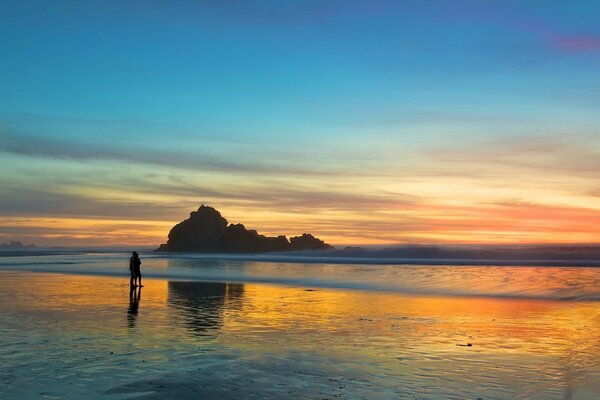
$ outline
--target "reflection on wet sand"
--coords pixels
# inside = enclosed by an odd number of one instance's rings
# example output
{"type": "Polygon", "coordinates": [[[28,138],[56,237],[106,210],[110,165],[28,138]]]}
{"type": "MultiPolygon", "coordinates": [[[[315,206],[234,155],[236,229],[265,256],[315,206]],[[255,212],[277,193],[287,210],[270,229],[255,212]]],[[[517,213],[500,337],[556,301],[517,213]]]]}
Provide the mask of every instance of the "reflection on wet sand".
{"type": "Polygon", "coordinates": [[[85,398],[90,391],[120,394],[115,398],[190,398],[301,398],[486,398],[593,399],[600,391],[600,303],[595,301],[555,301],[523,299],[416,296],[394,293],[281,286],[277,285],[189,282],[145,281],[143,305],[140,291],[129,292],[128,279],[105,277],[12,273],[0,273],[0,359],[7,362],[0,364],[0,398],[39,398],[41,393],[64,398],[85,398]],[[140,396],[154,390],[154,396],[140,396]],[[37,371],[19,374],[14,371],[37,371]]]}
{"type": "Polygon", "coordinates": [[[130,286],[130,291],[129,295],[130,299],[129,306],[127,313],[128,326],[131,328],[134,328],[136,324],[138,315],[139,303],[141,300],[141,292],[142,288],[140,287],[130,286]]]}
{"type": "Polygon", "coordinates": [[[178,282],[170,281],[168,284],[168,304],[173,307],[178,311],[178,315],[183,318],[189,330],[197,335],[210,335],[216,329],[220,328],[223,324],[223,315],[225,308],[230,309],[236,309],[240,307],[244,289],[244,284],[215,283],[211,282],[178,282]]]}

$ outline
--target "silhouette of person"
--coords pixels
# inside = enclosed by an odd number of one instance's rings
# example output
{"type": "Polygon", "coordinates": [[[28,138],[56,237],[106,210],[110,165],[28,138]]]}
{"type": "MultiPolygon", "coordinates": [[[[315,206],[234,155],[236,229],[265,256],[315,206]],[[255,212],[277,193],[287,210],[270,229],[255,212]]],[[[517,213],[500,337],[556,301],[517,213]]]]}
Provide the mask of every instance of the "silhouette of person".
{"type": "Polygon", "coordinates": [[[140,267],[141,265],[141,261],[137,252],[133,250],[130,260],[130,273],[131,271],[130,286],[135,287],[138,280],[139,280],[139,287],[143,287],[141,280],[142,279],[140,267]]]}

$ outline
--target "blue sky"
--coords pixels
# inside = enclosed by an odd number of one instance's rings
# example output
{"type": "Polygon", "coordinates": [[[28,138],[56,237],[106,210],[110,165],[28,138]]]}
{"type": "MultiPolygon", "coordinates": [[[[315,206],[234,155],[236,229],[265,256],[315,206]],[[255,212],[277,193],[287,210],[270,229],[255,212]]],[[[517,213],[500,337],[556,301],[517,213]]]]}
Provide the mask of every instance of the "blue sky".
{"type": "Polygon", "coordinates": [[[600,1],[244,1],[128,1],[19,1],[0,4],[0,88],[0,182],[3,186],[0,213],[6,217],[0,235],[50,243],[109,242],[157,240],[160,232],[203,202],[224,210],[225,215],[266,231],[293,233],[310,229],[333,241],[350,242],[568,240],[595,241],[599,236],[575,228],[581,210],[588,220],[598,216],[600,68],[600,1]],[[549,207],[555,211],[522,227],[499,220],[496,228],[470,214],[493,203],[518,207],[549,207]],[[125,219],[153,225],[153,236],[142,236],[116,222],[125,219]],[[84,223],[60,232],[67,219],[107,221],[107,225],[89,233],[84,223]],[[555,208],[572,208],[570,222],[556,222],[555,208]],[[368,232],[358,222],[371,209],[377,209],[368,232]],[[453,228],[441,216],[450,212],[465,223],[453,228]],[[558,224],[563,236],[542,230],[558,224]],[[59,226],[49,227],[48,218],[60,218],[59,226]],[[311,206],[316,217],[301,219],[311,206]]]}

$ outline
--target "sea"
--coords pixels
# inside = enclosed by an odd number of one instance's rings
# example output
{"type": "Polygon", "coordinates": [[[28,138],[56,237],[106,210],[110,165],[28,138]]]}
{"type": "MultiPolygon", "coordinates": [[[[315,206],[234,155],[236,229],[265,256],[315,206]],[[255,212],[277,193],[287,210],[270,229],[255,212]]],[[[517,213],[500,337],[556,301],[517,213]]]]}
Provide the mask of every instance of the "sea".
{"type": "Polygon", "coordinates": [[[268,399],[600,399],[600,256],[595,246],[437,247],[420,246],[394,249],[358,248],[328,252],[256,255],[161,253],[141,250],[143,288],[129,287],[129,252],[124,249],[42,249],[0,252],[0,399],[52,398],[77,399],[268,399]]]}

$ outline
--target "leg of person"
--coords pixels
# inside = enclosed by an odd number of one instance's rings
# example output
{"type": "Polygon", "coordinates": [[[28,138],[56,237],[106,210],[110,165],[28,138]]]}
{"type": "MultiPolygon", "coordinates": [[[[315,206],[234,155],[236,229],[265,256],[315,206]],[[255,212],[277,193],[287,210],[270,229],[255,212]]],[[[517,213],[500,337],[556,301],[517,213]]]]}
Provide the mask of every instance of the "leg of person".
{"type": "Polygon", "coordinates": [[[139,281],[139,287],[143,287],[142,282],[142,277],[140,269],[139,271],[138,269],[137,273],[139,281]]]}
{"type": "Polygon", "coordinates": [[[130,278],[130,286],[133,287],[135,286],[135,281],[136,277],[133,270],[130,270],[131,275],[130,278]]]}

